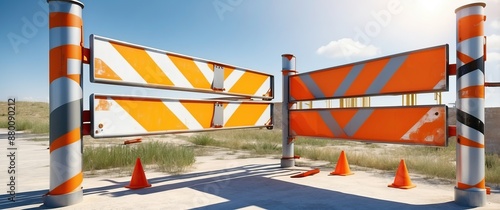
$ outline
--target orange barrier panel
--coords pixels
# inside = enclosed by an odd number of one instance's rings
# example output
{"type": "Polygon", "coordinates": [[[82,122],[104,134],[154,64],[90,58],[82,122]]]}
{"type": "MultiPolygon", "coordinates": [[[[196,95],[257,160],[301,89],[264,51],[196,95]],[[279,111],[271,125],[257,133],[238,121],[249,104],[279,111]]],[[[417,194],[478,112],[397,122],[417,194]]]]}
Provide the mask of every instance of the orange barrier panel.
{"type": "Polygon", "coordinates": [[[91,34],[90,41],[91,58],[90,63],[91,81],[95,82],[155,88],[214,93],[269,99],[273,98],[273,87],[274,77],[268,74],[221,63],[160,50],[133,44],[98,36],[91,34]]]}
{"type": "Polygon", "coordinates": [[[272,102],[242,101],[205,100],[183,99],[177,99],[142,97],[133,97],[106,95],[101,95],[91,94],[92,136],[93,138],[128,136],[135,136],[170,133],[201,131],[215,129],[226,129],[260,127],[272,128],[272,102]]]}
{"type": "Polygon", "coordinates": [[[290,128],[292,136],[306,136],[343,139],[350,140],[406,144],[417,144],[435,146],[447,146],[448,129],[447,124],[447,107],[444,105],[436,105],[434,106],[387,107],[357,108],[312,109],[302,110],[290,110],[290,128]]]}
{"type": "Polygon", "coordinates": [[[345,97],[359,97],[377,95],[448,91],[448,45],[434,47],[393,55],[365,61],[298,74],[290,76],[290,101],[295,101],[338,98],[345,97]]]}

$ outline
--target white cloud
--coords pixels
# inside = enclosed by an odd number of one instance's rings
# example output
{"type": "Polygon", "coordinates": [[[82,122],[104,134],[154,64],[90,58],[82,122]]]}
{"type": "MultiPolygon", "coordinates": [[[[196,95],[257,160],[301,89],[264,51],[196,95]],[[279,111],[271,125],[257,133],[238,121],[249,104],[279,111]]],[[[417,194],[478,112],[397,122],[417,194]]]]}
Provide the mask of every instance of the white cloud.
{"type": "Polygon", "coordinates": [[[490,51],[500,51],[500,35],[493,34],[488,36],[487,37],[487,50],[490,51]]]}
{"type": "Polygon", "coordinates": [[[364,57],[362,58],[371,57],[380,54],[380,49],[372,45],[365,45],[357,41],[355,41],[349,38],[343,38],[336,41],[332,41],[326,45],[322,46],[316,50],[317,54],[333,58],[338,58],[342,57],[346,58],[353,57],[364,57]]]}
{"type": "Polygon", "coordinates": [[[500,52],[488,52],[487,55],[487,63],[488,61],[495,62],[500,62],[500,52]]]}
{"type": "Polygon", "coordinates": [[[491,27],[494,29],[500,29],[500,19],[496,19],[491,22],[491,27]]]}

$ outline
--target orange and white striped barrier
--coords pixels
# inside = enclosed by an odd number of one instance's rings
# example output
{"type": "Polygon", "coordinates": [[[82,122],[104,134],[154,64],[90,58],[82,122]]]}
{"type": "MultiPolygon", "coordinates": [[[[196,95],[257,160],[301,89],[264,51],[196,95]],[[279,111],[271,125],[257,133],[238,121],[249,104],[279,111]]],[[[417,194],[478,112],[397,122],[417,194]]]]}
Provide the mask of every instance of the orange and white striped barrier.
{"type": "Polygon", "coordinates": [[[375,95],[398,94],[406,93],[448,91],[448,45],[433,47],[374,59],[341,66],[328,68],[294,75],[290,75],[290,101],[296,101],[339,98],[344,97],[358,97],[375,95]]]}
{"type": "Polygon", "coordinates": [[[486,39],[484,35],[484,23],[486,19],[484,13],[485,3],[475,3],[456,8],[457,32],[457,62],[456,66],[457,90],[457,99],[456,103],[457,109],[457,150],[456,166],[457,174],[455,192],[455,200],[458,204],[466,206],[477,207],[486,205],[485,172],[484,124],[485,122],[484,106],[485,94],[485,85],[484,64],[486,56],[486,39]]]}
{"type": "Polygon", "coordinates": [[[90,58],[91,81],[93,82],[159,88],[212,93],[216,93],[255,98],[272,99],[274,78],[272,75],[230,65],[198,58],[183,55],[128,43],[95,35],[91,35],[90,42],[91,60],[90,58]]]}
{"type": "Polygon", "coordinates": [[[313,109],[299,110],[290,110],[290,128],[292,136],[305,136],[329,138],[387,143],[410,144],[417,144],[435,146],[447,146],[447,107],[444,105],[436,105],[434,106],[388,107],[354,108],[313,109]]]}
{"type": "Polygon", "coordinates": [[[203,131],[213,129],[227,129],[261,127],[272,127],[272,109],[273,105],[271,102],[241,101],[204,100],[184,99],[175,99],[102,95],[92,94],[91,99],[92,131],[91,135],[95,138],[132,136],[171,133],[203,131]]]}
{"type": "Polygon", "coordinates": [[[50,141],[50,186],[49,191],[43,200],[46,207],[58,207],[70,205],[83,201],[83,193],[81,186],[83,180],[82,163],[82,143],[81,126],[82,120],[81,116],[82,112],[82,90],[81,83],[83,41],[82,36],[82,10],[84,5],[80,2],[75,0],[49,0],[49,38],[50,36],[49,67],[50,127],[49,137],[50,141]]]}

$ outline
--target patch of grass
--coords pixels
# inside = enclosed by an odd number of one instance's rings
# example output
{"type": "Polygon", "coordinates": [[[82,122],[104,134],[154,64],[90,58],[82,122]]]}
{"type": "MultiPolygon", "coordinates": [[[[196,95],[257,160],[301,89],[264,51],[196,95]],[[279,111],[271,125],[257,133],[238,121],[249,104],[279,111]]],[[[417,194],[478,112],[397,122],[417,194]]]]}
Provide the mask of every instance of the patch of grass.
{"type": "MultiPolygon", "coordinates": [[[[21,131],[26,131],[32,133],[44,134],[49,132],[49,104],[42,102],[16,102],[15,107],[15,116],[16,130],[21,131]]],[[[5,102],[0,102],[0,128],[8,128],[8,120],[7,118],[8,114],[7,103],[5,102]]]]}
{"type": "Polygon", "coordinates": [[[184,171],[187,167],[192,165],[195,161],[194,151],[192,148],[173,145],[167,143],[154,141],[128,146],[120,145],[108,147],[85,147],[83,155],[83,170],[88,171],[126,167],[134,167],[136,160],[140,156],[142,165],[153,165],[161,171],[165,172],[176,173],[184,171]]]}
{"type": "Polygon", "coordinates": [[[205,134],[201,135],[195,135],[189,138],[188,140],[193,143],[197,145],[204,146],[216,146],[220,145],[220,142],[216,140],[212,137],[208,135],[204,135],[205,134]]]}
{"type": "Polygon", "coordinates": [[[486,154],[485,160],[486,164],[486,169],[485,178],[487,182],[492,183],[500,184],[500,156],[496,154],[486,154]]]}

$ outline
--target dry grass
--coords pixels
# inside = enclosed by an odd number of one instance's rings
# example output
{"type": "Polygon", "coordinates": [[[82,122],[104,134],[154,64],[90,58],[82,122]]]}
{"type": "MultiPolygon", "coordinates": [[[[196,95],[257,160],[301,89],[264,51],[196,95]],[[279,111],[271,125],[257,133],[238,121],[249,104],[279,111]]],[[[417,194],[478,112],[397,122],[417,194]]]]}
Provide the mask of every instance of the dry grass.
{"type": "MultiPolygon", "coordinates": [[[[21,131],[26,131],[32,133],[40,133],[40,134],[49,132],[49,104],[42,102],[16,102],[15,107],[16,115],[15,113],[16,130],[21,131]]],[[[0,102],[0,128],[7,128],[8,124],[7,115],[7,102],[0,102]]]]}

